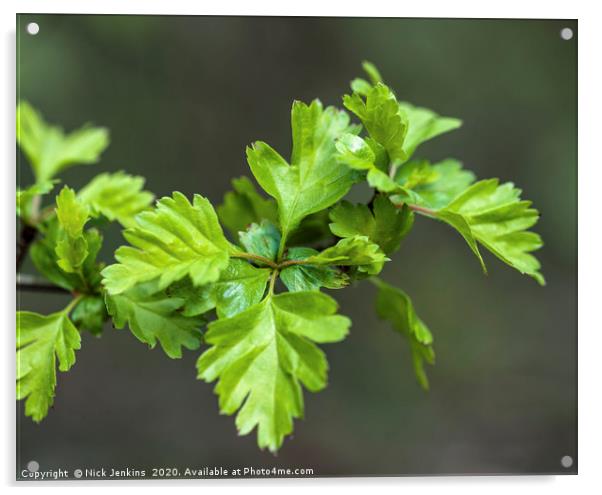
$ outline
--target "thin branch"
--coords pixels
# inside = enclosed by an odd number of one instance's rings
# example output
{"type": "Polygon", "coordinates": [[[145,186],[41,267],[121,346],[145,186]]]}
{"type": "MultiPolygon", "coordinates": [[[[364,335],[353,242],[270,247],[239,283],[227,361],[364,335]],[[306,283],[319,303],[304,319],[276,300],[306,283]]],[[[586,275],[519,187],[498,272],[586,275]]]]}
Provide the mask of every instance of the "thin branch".
{"type": "Polygon", "coordinates": [[[29,225],[24,224],[22,226],[17,244],[16,267],[17,272],[19,271],[29,251],[30,246],[34,241],[39,231],[36,228],[29,225]]]}
{"type": "Polygon", "coordinates": [[[22,274],[17,274],[16,285],[17,290],[39,292],[49,292],[66,294],[70,294],[70,292],[63,288],[49,283],[32,275],[22,274]]]}
{"type": "Polygon", "coordinates": [[[283,269],[289,266],[296,265],[307,265],[308,263],[304,260],[287,260],[285,261],[284,261],[278,265],[278,269],[282,270],[283,269]]]}
{"type": "Polygon", "coordinates": [[[255,261],[260,262],[274,269],[278,269],[278,264],[269,259],[259,255],[252,254],[252,253],[237,252],[230,255],[232,256],[230,257],[247,259],[255,261]]]}

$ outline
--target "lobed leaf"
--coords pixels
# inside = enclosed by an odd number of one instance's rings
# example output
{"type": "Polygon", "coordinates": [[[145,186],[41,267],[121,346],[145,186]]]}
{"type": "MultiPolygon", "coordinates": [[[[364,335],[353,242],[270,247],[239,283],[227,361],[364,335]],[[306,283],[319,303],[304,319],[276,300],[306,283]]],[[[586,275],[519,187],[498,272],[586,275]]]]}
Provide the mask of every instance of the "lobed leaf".
{"type": "Polygon", "coordinates": [[[263,297],[270,274],[269,269],[255,267],[243,260],[237,259],[231,259],[226,269],[222,272],[218,281],[196,288],[189,279],[185,279],[169,287],[168,293],[185,301],[181,313],[186,316],[194,316],[203,314],[215,308],[219,318],[231,317],[260,302],[263,297]]]}
{"type": "Polygon", "coordinates": [[[79,192],[78,199],[91,207],[91,214],[95,217],[102,215],[111,221],[117,220],[124,228],[135,226],[134,217],[139,213],[147,209],[154,199],[154,195],[147,191],[143,190],[145,179],[139,176],[133,176],[120,172],[112,174],[105,173],[97,176],[79,192]]]}
{"type": "Polygon", "coordinates": [[[48,280],[68,291],[75,291],[84,293],[97,290],[101,281],[100,270],[102,266],[95,261],[102,244],[102,237],[96,229],[89,229],[83,233],[86,242],[88,254],[80,268],[80,273],[66,272],[59,265],[59,258],[56,252],[56,248],[63,235],[58,221],[56,217],[45,224],[44,237],[33,243],[30,249],[30,256],[35,267],[48,280]]]}
{"type": "Polygon", "coordinates": [[[395,181],[406,189],[411,189],[416,194],[413,198],[416,204],[435,209],[440,209],[445,207],[456,197],[463,192],[475,181],[474,173],[463,169],[459,160],[447,159],[433,165],[424,160],[405,163],[396,172],[395,181]]]}
{"type": "Polygon", "coordinates": [[[461,127],[462,121],[456,118],[444,117],[440,116],[430,109],[415,106],[406,102],[400,102],[399,107],[402,113],[406,116],[408,123],[408,130],[406,138],[403,144],[403,149],[407,160],[411,157],[418,146],[427,141],[433,138],[461,127]]]}
{"type": "Polygon", "coordinates": [[[371,242],[378,244],[385,254],[389,254],[397,250],[401,242],[411,229],[414,221],[414,213],[405,205],[400,209],[394,206],[385,195],[378,195],[374,201],[372,211],[368,206],[361,204],[353,205],[349,202],[343,201],[336,206],[330,213],[331,222],[330,227],[333,234],[342,238],[348,238],[359,235],[368,237],[371,242]]]}
{"type": "Polygon", "coordinates": [[[293,104],[291,116],[293,147],[290,165],[273,149],[265,143],[257,142],[247,149],[247,159],[254,176],[265,191],[277,200],[279,211],[279,220],[284,244],[289,235],[299,224],[303,218],[331,206],[347,193],[355,179],[353,172],[347,168],[339,166],[335,158],[335,139],[344,133],[352,131],[347,114],[332,107],[324,108],[318,100],[314,100],[310,106],[298,101],[293,104]]]}
{"type": "Polygon", "coordinates": [[[182,193],[175,192],[172,197],[165,197],[159,200],[155,209],[140,213],[136,218],[136,226],[125,231],[124,236],[132,246],[121,246],[115,254],[118,263],[103,269],[103,285],[113,295],[121,293],[140,283],[158,279],[157,290],[163,290],[174,282],[189,275],[194,284],[198,286],[216,281],[228,264],[230,246],[224,235],[213,208],[208,200],[199,195],[195,195],[192,205],[182,193]]]}
{"type": "Polygon", "coordinates": [[[58,238],[56,243],[55,252],[57,256],[57,263],[62,270],[69,273],[77,273],[89,254],[88,245],[83,229],[85,224],[89,218],[89,207],[78,200],[73,190],[65,186],[57,197],[56,202],[57,206],[56,213],[60,227],[58,238]]]}
{"type": "Polygon", "coordinates": [[[501,260],[521,273],[531,276],[541,285],[545,285],[545,280],[540,271],[540,262],[530,253],[544,246],[540,236],[527,230],[538,221],[539,215],[538,211],[530,207],[532,202],[520,200],[521,191],[511,183],[500,185],[497,179],[481,180],[471,186],[444,208],[435,213],[436,217],[447,223],[459,231],[484,267],[484,263],[479,251],[478,244],[482,245],[501,260]]]}
{"type": "Polygon", "coordinates": [[[40,113],[26,102],[22,101],[17,108],[17,141],[31,164],[37,183],[42,183],[47,181],[63,170],[75,164],[91,164],[97,162],[101,154],[109,144],[109,134],[105,128],[86,126],[65,135],[60,127],[52,126],[46,123],[40,113]]]}
{"type": "Polygon", "coordinates": [[[199,316],[192,317],[183,315],[180,311],[185,303],[184,299],[170,297],[162,291],[158,291],[156,282],[148,282],[114,295],[107,293],[105,297],[106,305],[109,313],[112,317],[116,328],[121,329],[127,324],[135,337],[142,342],[148,344],[150,348],[154,348],[158,340],[166,355],[173,359],[182,357],[182,347],[192,350],[199,349],[202,334],[200,330],[205,321],[199,316]]]}
{"type": "Polygon", "coordinates": [[[344,106],[358,117],[367,130],[371,138],[382,146],[386,151],[391,162],[404,161],[408,158],[403,146],[408,129],[408,120],[406,114],[402,112],[393,92],[385,85],[378,82],[368,91],[364,100],[360,94],[345,95],[343,99],[344,106]]]}
{"type": "Polygon", "coordinates": [[[405,337],[409,342],[415,373],[419,383],[427,391],[429,387],[428,379],[424,369],[424,363],[434,364],[434,352],[432,348],[433,337],[429,330],[422,320],[417,316],[412,302],[408,295],[401,290],[386,283],[379,279],[372,279],[378,289],[376,304],[376,310],[379,317],[390,322],[395,330],[405,337]]]}
{"type": "Polygon", "coordinates": [[[75,362],[75,350],[80,349],[80,334],[68,317],[67,311],[63,311],[46,316],[26,311],[18,311],[17,316],[17,400],[26,399],[25,406],[25,414],[30,417],[36,422],[40,422],[47,414],[54,401],[56,382],[56,361],[58,357],[60,371],[68,371],[75,362]]]}
{"type": "Polygon", "coordinates": [[[219,396],[220,410],[225,414],[233,414],[238,410],[236,425],[240,435],[245,435],[257,427],[258,445],[274,452],[282,445],[284,437],[293,431],[293,419],[302,417],[304,408],[301,384],[314,393],[326,387],[328,365],[325,355],[314,343],[338,342],[347,335],[350,322],[347,318],[335,314],[338,305],[332,298],[318,292],[296,292],[268,296],[261,302],[230,318],[220,319],[209,324],[205,339],[212,347],[201,356],[197,362],[198,378],[210,382],[219,379],[215,391],[219,396]]]}

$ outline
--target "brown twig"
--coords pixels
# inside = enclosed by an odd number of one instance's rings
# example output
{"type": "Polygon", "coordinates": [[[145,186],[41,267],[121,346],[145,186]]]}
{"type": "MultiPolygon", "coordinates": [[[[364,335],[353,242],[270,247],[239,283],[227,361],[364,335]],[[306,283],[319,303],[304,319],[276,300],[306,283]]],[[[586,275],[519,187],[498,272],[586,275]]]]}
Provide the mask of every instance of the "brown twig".
{"type": "Polygon", "coordinates": [[[29,225],[23,224],[17,244],[16,265],[16,269],[18,273],[29,251],[30,246],[34,241],[39,231],[34,227],[29,225]]]}
{"type": "Polygon", "coordinates": [[[50,292],[67,294],[71,293],[68,290],[53,284],[48,283],[45,281],[34,276],[25,274],[17,274],[16,285],[17,290],[40,292],[50,292]]]}

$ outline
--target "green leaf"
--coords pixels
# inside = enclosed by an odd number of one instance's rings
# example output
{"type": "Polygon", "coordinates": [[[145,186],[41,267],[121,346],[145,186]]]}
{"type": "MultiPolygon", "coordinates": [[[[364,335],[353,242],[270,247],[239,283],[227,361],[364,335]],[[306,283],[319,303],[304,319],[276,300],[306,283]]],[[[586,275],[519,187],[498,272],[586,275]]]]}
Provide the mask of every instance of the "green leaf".
{"type": "Polygon", "coordinates": [[[21,217],[25,223],[32,224],[34,219],[31,219],[32,211],[32,202],[34,197],[44,195],[52,191],[57,180],[48,180],[33,185],[23,190],[17,189],[16,204],[16,210],[17,216],[21,217]]]}
{"type": "Polygon", "coordinates": [[[403,144],[403,149],[407,158],[411,157],[418,146],[427,141],[444,133],[457,129],[462,126],[462,121],[456,118],[442,117],[431,110],[424,108],[414,106],[406,102],[400,102],[399,107],[401,111],[406,117],[409,124],[407,135],[403,144]]]}
{"type": "Polygon", "coordinates": [[[375,85],[383,82],[382,77],[379,71],[374,64],[368,61],[362,61],[362,67],[368,76],[372,85],[375,85]]]}
{"type": "Polygon", "coordinates": [[[83,232],[84,225],[89,220],[89,208],[76,198],[75,192],[71,189],[65,186],[57,197],[56,202],[57,206],[56,213],[61,229],[55,250],[56,254],[58,258],[57,262],[60,268],[66,272],[71,273],[76,273],[84,262],[88,255],[88,244],[83,232]]]}
{"type": "Polygon", "coordinates": [[[217,208],[217,213],[221,222],[234,236],[238,236],[239,232],[244,231],[251,223],[259,223],[264,219],[274,223],[278,223],[278,209],[276,203],[273,199],[267,199],[263,197],[258,193],[250,179],[245,176],[232,180],[234,191],[230,191],[225,194],[223,204],[217,208]]]}
{"type": "Polygon", "coordinates": [[[541,265],[531,252],[544,246],[540,236],[527,230],[537,222],[539,217],[538,211],[530,207],[532,202],[520,200],[521,190],[515,188],[512,183],[499,184],[497,178],[477,182],[457,197],[445,208],[436,212],[436,217],[457,229],[467,242],[484,267],[477,243],[481,244],[501,260],[519,271],[532,277],[541,285],[545,284],[544,278],[539,271],[541,265]]]}
{"type": "Polygon", "coordinates": [[[324,110],[319,100],[314,100],[309,106],[299,101],[294,102],[291,115],[293,142],[292,156],[290,165],[273,149],[265,143],[257,142],[251,147],[247,148],[247,159],[253,173],[258,182],[265,191],[276,199],[279,206],[279,220],[284,244],[289,235],[299,224],[304,217],[329,207],[343,197],[349,190],[355,178],[353,171],[339,165],[335,159],[335,139],[344,133],[352,130],[349,125],[349,115],[330,106],[324,110]]]}
{"type": "Polygon", "coordinates": [[[335,145],[337,152],[336,157],[337,161],[357,170],[369,170],[375,167],[376,157],[375,153],[367,141],[360,137],[349,133],[345,133],[336,141],[335,145]]]}
{"type": "Polygon", "coordinates": [[[301,384],[314,393],[326,387],[328,365],[324,353],[312,342],[323,343],[341,341],[346,335],[351,322],[346,317],[335,315],[337,304],[332,298],[318,292],[292,292],[267,297],[260,303],[253,306],[231,318],[217,320],[209,324],[205,339],[212,347],[201,356],[197,363],[198,377],[208,382],[220,379],[214,391],[219,395],[220,411],[228,416],[239,410],[236,420],[236,425],[240,435],[247,434],[257,427],[258,445],[274,452],[282,445],[284,437],[293,431],[293,419],[302,417],[304,409],[301,384]]]}
{"type": "Polygon", "coordinates": [[[244,232],[239,233],[240,241],[248,253],[258,255],[271,260],[276,259],[281,238],[281,234],[275,226],[270,221],[264,220],[259,225],[254,223],[244,232]]]}
{"type": "Polygon", "coordinates": [[[434,352],[431,345],[433,341],[432,335],[422,320],[417,316],[412,302],[408,295],[401,290],[375,278],[371,279],[378,288],[376,304],[376,310],[379,317],[389,321],[395,330],[405,337],[409,342],[415,373],[419,383],[426,391],[429,387],[428,379],[424,369],[424,363],[434,364],[434,352]]]}
{"type": "Polygon", "coordinates": [[[100,273],[101,265],[96,263],[96,257],[102,245],[102,237],[96,229],[89,229],[83,234],[87,244],[88,254],[82,265],[80,274],[66,272],[60,268],[58,263],[59,259],[56,252],[57,245],[64,234],[61,229],[57,218],[55,217],[45,224],[44,236],[32,244],[30,251],[30,256],[36,268],[42,275],[55,284],[69,291],[85,292],[96,291],[99,287],[101,278],[100,273]]]}
{"type": "Polygon", "coordinates": [[[318,254],[310,257],[306,260],[309,264],[322,265],[353,266],[357,266],[360,271],[372,275],[379,273],[381,271],[384,264],[388,259],[378,245],[370,241],[367,236],[357,235],[352,237],[341,239],[336,245],[326,249],[318,254]]]}
{"type": "Polygon", "coordinates": [[[172,197],[165,197],[158,201],[155,209],[140,213],[136,218],[136,227],[124,231],[124,236],[132,246],[122,246],[114,253],[118,263],[103,269],[103,285],[112,294],[118,294],[140,283],[158,279],[158,290],[164,289],[172,283],[189,275],[195,285],[201,285],[218,280],[221,272],[228,264],[230,246],[224,235],[213,208],[208,200],[196,194],[192,205],[182,193],[175,192],[172,197]]]}
{"type": "MultiPolygon", "coordinates": [[[[324,265],[304,265],[292,265],[285,268],[280,272],[280,277],[285,286],[292,292],[312,290],[317,290],[322,287],[333,289],[337,289],[345,287],[349,282],[349,277],[339,269],[335,267],[324,265]]],[[[320,253],[314,249],[303,247],[293,247],[288,250],[286,260],[305,260],[320,253]]]]}
{"type": "Polygon", "coordinates": [[[105,299],[108,311],[112,317],[116,328],[121,329],[127,324],[135,337],[142,342],[148,344],[151,349],[159,342],[165,353],[171,358],[182,358],[182,346],[192,351],[199,348],[202,335],[200,329],[205,321],[200,317],[191,317],[183,315],[180,311],[186,302],[182,299],[168,296],[162,291],[158,292],[157,282],[149,282],[135,287],[116,295],[106,294],[105,299]]]}
{"type": "Polygon", "coordinates": [[[17,141],[31,164],[37,183],[42,183],[51,179],[61,171],[75,164],[89,164],[96,163],[102,153],[109,143],[109,132],[104,128],[85,126],[69,134],[65,135],[60,127],[52,126],[46,123],[39,112],[26,102],[22,101],[17,108],[17,141]]]}
{"type": "Polygon", "coordinates": [[[419,200],[417,195],[397,182],[384,171],[388,166],[388,159],[382,159],[382,147],[374,141],[369,139],[364,140],[358,136],[349,134],[345,134],[336,142],[337,153],[336,158],[338,162],[357,170],[367,170],[366,179],[370,186],[381,192],[390,193],[396,193],[405,200],[411,200],[412,203],[419,200]]]}
{"type": "Polygon", "coordinates": [[[170,295],[183,299],[185,303],[182,309],[182,315],[193,316],[203,314],[215,308],[220,318],[233,316],[262,300],[271,271],[269,269],[257,268],[242,259],[231,259],[227,268],[220,274],[220,279],[216,282],[198,287],[195,287],[189,279],[184,279],[171,286],[167,290],[170,295]]]}
{"type": "Polygon", "coordinates": [[[26,399],[25,408],[25,414],[30,417],[36,422],[40,422],[47,414],[50,407],[53,403],[56,384],[56,359],[58,358],[60,371],[68,371],[75,362],[75,350],[80,349],[80,334],[69,319],[67,310],[45,316],[25,311],[18,311],[17,316],[17,400],[26,399]]]}
{"type": "Polygon", "coordinates": [[[394,94],[387,86],[378,82],[367,94],[365,100],[357,93],[344,96],[343,101],[345,107],[356,115],[363,123],[371,137],[385,149],[391,162],[407,160],[407,156],[403,146],[408,129],[408,121],[405,113],[401,111],[394,94]]]}
{"type": "Polygon", "coordinates": [[[105,321],[108,319],[108,315],[105,303],[103,297],[99,295],[89,295],[82,298],[76,306],[71,314],[71,320],[79,330],[86,330],[95,335],[101,335],[105,321]]]}
{"type": "Polygon", "coordinates": [[[361,204],[353,205],[349,202],[343,201],[336,206],[330,213],[331,222],[330,227],[333,234],[342,238],[349,238],[358,235],[366,236],[373,242],[379,245],[383,252],[387,254],[394,252],[411,229],[414,221],[414,213],[405,205],[400,209],[395,207],[385,195],[379,195],[375,198],[372,212],[368,206],[361,204]]]}
{"type": "Polygon", "coordinates": [[[354,79],[351,83],[351,87],[353,91],[365,96],[369,93],[372,88],[372,86],[380,82],[382,82],[382,78],[377,68],[371,63],[365,60],[362,64],[363,69],[367,74],[371,82],[365,80],[360,78],[354,79]]]}
{"type": "Polygon", "coordinates": [[[89,207],[78,200],[73,189],[65,185],[56,199],[57,206],[56,211],[57,217],[61,226],[69,237],[76,238],[82,235],[84,226],[89,218],[89,207]]]}
{"type": "Polygon", "coordinates": [[[134,217],[139,213],[147,209],[155,198],[152,193],[143,190],[145,179],[139,176],[133,176],[120,172],[112,174],[105,173],[97,176],[79,192],[78,196],[81,201],[91,207],[91,212],[94,217],[102,215],[111,221],[116,220],[126,228],[135,226],[134,217]]]}
{"type": "Polygon", "coordinates": [[[473,173],[462,168],[462,164],[456,160],[448,159],[432,165],[427,161],[409,162],[401,166],[396,173],[395,181],[405,188],[411,189],[418,195],[414,197],[416,204],[435,209],[445,208],[456,196],[463,192],[474,182],[475,178],[473,173]]]}

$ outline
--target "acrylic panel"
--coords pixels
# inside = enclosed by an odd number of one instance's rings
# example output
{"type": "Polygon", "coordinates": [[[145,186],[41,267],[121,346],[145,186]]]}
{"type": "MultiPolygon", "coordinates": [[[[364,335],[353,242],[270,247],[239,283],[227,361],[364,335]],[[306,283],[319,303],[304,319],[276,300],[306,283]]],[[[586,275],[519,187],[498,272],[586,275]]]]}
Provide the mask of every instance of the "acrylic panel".
{"type": "Polygon", "coordinates": [[[577,21],[531,20],[61,15],[19,14],[17,21],[17,304],[17,479],[86,479],[449,475],[456,474],[575,474],[577,470],[577,21]]]}

